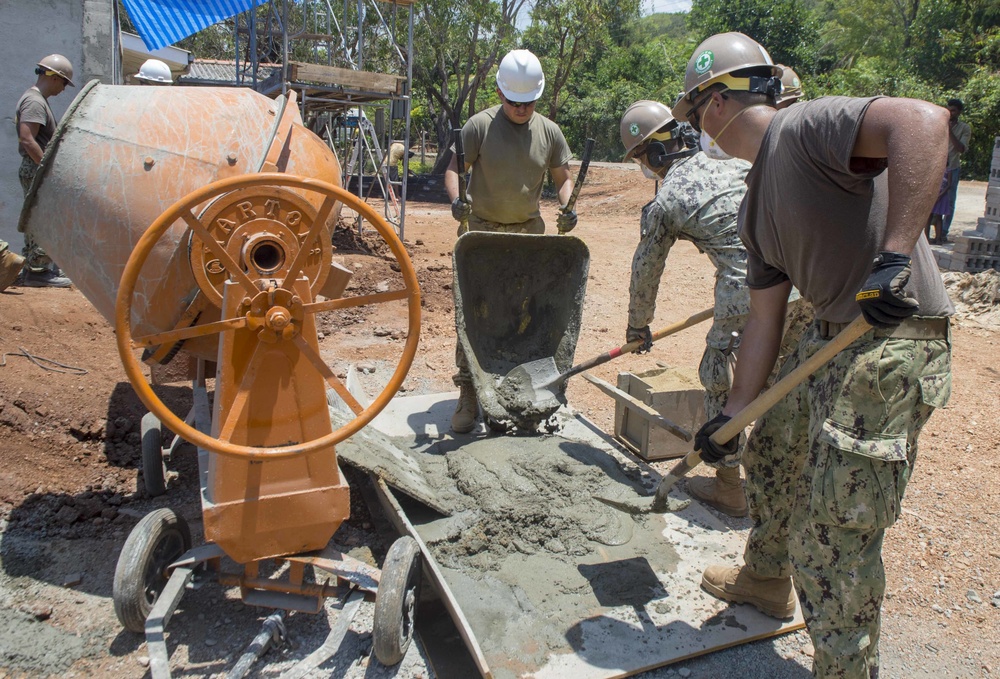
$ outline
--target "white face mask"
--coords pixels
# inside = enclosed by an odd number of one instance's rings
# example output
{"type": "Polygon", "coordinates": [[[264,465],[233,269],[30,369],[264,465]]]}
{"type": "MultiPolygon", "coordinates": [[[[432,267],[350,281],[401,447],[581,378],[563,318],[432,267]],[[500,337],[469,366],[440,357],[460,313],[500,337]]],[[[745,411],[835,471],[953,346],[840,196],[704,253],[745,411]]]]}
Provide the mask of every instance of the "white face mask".
{"type": "Polygon", "coordinates": [[[644,164],[643,163],[639,163],[643,174],[645,178],[656,181],[659,181],[661,178],[658,174],[644,164]]]}
{"type": "Polygon", "coordinates": [[[714,160],[727,160],[733,157],[725,152],[711,136],[702,128],[700,136],[700,147],[706,156],[714,160]]]}
{"type": "MultiPolygon", "coordinates": [[[[700,147],[709,158],[716,160],[727,160],[733,157],[722,149],[719,145],[717,139],[708,134],[702,125],[700,136],[700,147]]],[[[752,105],[742,109],[727,121],[719,133],[718,138],[722,135],[734,121],[755,106],[761,106],[764,104],[752,104],[752,105]]]]}

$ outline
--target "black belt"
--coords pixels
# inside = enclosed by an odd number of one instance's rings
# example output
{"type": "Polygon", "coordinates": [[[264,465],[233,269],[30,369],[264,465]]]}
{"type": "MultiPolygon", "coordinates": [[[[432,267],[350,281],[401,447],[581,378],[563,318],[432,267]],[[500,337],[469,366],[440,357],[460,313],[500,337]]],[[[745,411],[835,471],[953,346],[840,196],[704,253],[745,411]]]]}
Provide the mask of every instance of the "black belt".
{"type": "MultiPolygon", "coordinates": [[[[947,339],[949,330],[949,317],[912,317],[905,320],[898,326],[886,328],[873,328],[874,336],[882,338],[889,337],[901,339],[920,340],[930,340],[947,339]]],[[[817,319],[817,323],[820,336],[824,339],[832,339],[851,323],[835,323],[817,319]]]]}

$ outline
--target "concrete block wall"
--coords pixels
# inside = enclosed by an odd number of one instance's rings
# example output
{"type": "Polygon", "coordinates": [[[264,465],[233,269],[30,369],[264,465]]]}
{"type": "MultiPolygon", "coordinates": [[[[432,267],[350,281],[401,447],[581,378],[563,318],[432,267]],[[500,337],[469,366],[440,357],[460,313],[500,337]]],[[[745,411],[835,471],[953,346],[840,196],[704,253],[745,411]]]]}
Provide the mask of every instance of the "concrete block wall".
{"type": "Polygon", "coordinates": [[[978,219],[976,230],[966,230],[961,236],[954,237],[954,248],[950,251],[936,249],[935,254],[939,267],[946,270],[970,272],[975,273],[991,269],[1000,271],[1000,135],[995,140],[987,191],[984,216],[978,219]]]}

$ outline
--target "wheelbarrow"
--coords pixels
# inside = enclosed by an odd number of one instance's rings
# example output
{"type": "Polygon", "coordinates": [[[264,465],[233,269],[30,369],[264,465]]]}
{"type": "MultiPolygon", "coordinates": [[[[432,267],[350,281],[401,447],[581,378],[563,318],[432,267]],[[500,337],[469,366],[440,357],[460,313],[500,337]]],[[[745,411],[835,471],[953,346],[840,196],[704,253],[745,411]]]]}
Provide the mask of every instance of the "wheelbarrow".
{"type": "MultiPolygon", "coordinates": [[[[583,240],[570,236],[515,234],[472,231],[461,236],[456,242],[453,259],[456,328],[459,346],[466,356],[474,388],[487,421],[512,425],[531,432],[553,413],[553,408],[514,407],[497,391],[505,377],[517,366],[536,360],[551,358],[560,371],[571,369],[579,334],[589,266],[589,251],[583,240]]],[[[555,386],[553,397],[558,404],[565,404],[565,383],[555,386]]]]}

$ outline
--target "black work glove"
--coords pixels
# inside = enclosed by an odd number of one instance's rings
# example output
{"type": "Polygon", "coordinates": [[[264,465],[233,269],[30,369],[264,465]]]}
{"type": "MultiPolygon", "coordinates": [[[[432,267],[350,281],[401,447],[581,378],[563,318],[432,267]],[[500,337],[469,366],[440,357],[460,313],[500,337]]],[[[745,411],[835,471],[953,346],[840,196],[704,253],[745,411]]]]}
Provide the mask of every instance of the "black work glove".
{"type": "Polygon", "coordinates": [[[464,201],[458,196],[451,204],[451,209],[452,215],[455,220],[460,222],[466,219],[470,216],[472,211],[471,200],[464,201]]]}
{"type": "Polygon", "coordinates": [[[884,251],[879,253],[873,263],[872,272],[856,296],[857,301],[865,318],[872,326],[884,328],[896,326],[917,312],[918,302],[905,292],[904,288],[910,277],[910,257],[900,253],[884,251]]]}
{"type": "Polygon", "coordinates": [[[710,437],[723,426],[730,421],[731,417],[720,414],[703,425],[695,435],[694,444],[694,450],[699,451],[701,459],[707,463],[716,463],[729,456],[735,455],[738,451],[740,435],[735,436],[726,443],[719,445],[712,441],[710,437]]]}
{"type": "Polygon", "coordinates": [[[636,328],[630,325],[628,325],[626,335],[626,342],[631,343],[637,341],[643,342],[633,353],[641,354],[649,352],[652,348],[652,334],[648,325],[641,328],[636,328]]]}
{"type": "Polygon", "coordinates": [[[557,222],[558,234],[564,234],[570,232],[577,224],[578,218],[576,212],[573,210],[567,210],[566,207],[561,207],[557,222]]]}

